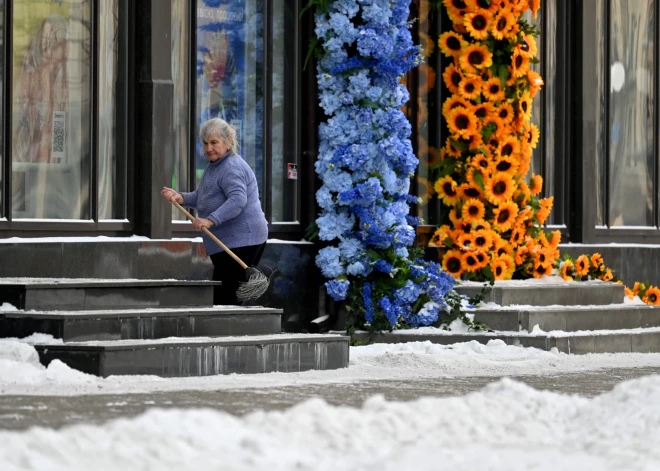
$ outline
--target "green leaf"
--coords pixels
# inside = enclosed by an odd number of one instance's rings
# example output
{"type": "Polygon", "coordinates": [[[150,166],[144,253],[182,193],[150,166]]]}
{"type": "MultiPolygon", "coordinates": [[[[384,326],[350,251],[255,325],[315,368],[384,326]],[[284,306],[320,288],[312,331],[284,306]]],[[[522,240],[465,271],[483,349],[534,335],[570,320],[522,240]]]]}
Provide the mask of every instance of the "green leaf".
{"type": "Polygon", "coordinates": [[[481,172],[479,171],[475,171],[473,175],[474,177],[475,182],[479,185],[482,190],[486,189],[485,188],[483,176],[481,172]]]}
{"type": "Polygon", "coordinates": [[[450,141],[453,146],[458,149],[462,152],[467,152],[469,148],[467,143],[465,143],[461,141],[453,139],[450,138],[450,141]]]}
{"type": "Polygon", "coordinates": [[[481,131],[482,137],[484,142],[487,142],[495,131],[497,127],[495,123],[490,123],[486,126],[482,127],[481,131]]]}
{"type": "Polygon", "coordinates": [[[507,81],[509,77],[509,73],[505,65],[501,64],[498,67],[497,75],[501,82],[502,88],[506,88],[506,81],[507,81]]]}

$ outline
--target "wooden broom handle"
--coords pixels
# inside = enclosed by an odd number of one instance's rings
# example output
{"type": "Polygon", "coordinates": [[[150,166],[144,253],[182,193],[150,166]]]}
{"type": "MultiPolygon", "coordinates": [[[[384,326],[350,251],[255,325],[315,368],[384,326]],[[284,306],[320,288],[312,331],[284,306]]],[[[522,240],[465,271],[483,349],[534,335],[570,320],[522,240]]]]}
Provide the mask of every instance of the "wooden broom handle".
{"type": "MultiPolygon", "coordinates": [[[[228,248],[214,235],[205,227],[202,227],[202,231],[207,235],[223,249],[227,253],[238,263],[242,266],[243,269],[247,270],[248,266],[235,254],[228,248]]],[[[193,222],[196,218],[191,214],[176,201],[173,196],[171,202],[193,222]]]]}

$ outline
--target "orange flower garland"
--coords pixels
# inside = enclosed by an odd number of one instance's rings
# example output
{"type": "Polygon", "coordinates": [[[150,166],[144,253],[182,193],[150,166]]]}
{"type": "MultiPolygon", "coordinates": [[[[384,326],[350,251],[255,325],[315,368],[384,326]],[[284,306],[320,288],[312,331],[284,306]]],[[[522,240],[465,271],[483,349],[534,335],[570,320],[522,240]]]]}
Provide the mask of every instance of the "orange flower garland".
{"type": "Polygon", "coordinates": [[[448,218],[432,237],[430,244],[448,248],[442,259],[443,267],[454,276],[477,280],[540,277],[553,271],[558,256],[559,232],[547,237],[540,229],[552,209],[552,198],[537,200],[542,184],[541,176],[533,176],[528,186],[524,179],[530,166],[532,153],[539,139],[539,130],[531,121],[531,102],[543,83],[539,74],[529,69],[539,51],[535,39],[540,31],[522,19],[522,14],[529,9],[536,16],[539,0],[442,0],[447,12],[454,25],[452,30],[439,35],[438,45],[441,52],[453,61],[442,73],[443,83],[452,94],[443,104],[442,112],[450,134],[442,150],[438,168],[439,176],[433,188],[444,205],[451,207],[448,218]]]}

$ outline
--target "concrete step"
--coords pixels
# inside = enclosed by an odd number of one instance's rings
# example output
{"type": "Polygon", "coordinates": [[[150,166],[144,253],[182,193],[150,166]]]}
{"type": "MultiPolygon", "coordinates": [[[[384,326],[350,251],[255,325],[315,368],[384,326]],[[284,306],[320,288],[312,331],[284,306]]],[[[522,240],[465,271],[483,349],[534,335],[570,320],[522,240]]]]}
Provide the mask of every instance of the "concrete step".
{"type": "Polygon", "coordinates": [[[182,377],[240,373],[295,372],[309,370],[328,370],[348,367],[349,358],[349,337],[342,335],[279,334],[267,336],[216,338],[200,338],[156,340],[131,340],[53,344],[34,344],[44,366],[57,359],[76,369],[87,373],[105,377],[112,375],[154,375],[166,377],[182,377]]]}
{"type": "Polygon", "coordinates": [[[0,304],[9,303],[21,310],[82,310],[125,309],[194,306],[213,306],[213,287],[220,283],[211,281],[145,280],[51,279],[47,278],[0,278],[0,304]]]}
{"type": "Polygon", "coordinates": [[[605,306],[509,306],[496,309],[478,309],[470,311],[475,314],[474,320],[486,324],[490,329],[498,331],[515,331],[522,330],[530,332],[537,324],[542,331],[569,331],[633,329],[660,326],[660,307],[645,305],[614,304],[605,306]]]}
{"type": "MultiPolygon", "coordinates": [[[[660,353],[660,328],[650,328],[646,329],[635,329],[612,331],[587,331],[568,333],[560,335],[546,334],[533,334],[510,332],[477,333],[469,334],[453,334],[447,331],[428,332],[432,329],[427,329],[425,333],[400,333],[396,331],[372,336],[370,343],[400,343],[428,341],[437,344],[448,345],[456,343],[475,341],[486,344],[491,340],[499,339],[510,345],[525,347],[533,347],[548,351],[555,347],[561,352],[571,354],[606,353],[660,353]]],[[[367,333],[359,332],[352,335],[352,340],[363,342],[368,341],[369,337],[367,333]]]]}
{"type": "MultiPolygon", "coordinates": [[[[501,306],[520,305],[545,306],[556,305],[574,306],[581,305],[605,305],[622,303],[624,298],[624,289],[623,285],[598,281],[576,282],[546,283],[541,281],[529,280],[519,281],[497,281],[490,291],[484,298],[484,302],[492,302],[501,306]]],[[[469,282],[463,282],[455,288],[457,292],[471,297],[480,294],[485,283],[469,282]]]]}
{"type": "Polygon", "coordinates": [[[49,334],[66,342],[79,341],[154,339],[173,337],[204,337],[277,334],[281,332],[281,309],[258,307],[217,306],[197,308],[172,308],[90,311],[0,311],[0,337],[10,337],[23,338],[35,333],[49,334]]]}

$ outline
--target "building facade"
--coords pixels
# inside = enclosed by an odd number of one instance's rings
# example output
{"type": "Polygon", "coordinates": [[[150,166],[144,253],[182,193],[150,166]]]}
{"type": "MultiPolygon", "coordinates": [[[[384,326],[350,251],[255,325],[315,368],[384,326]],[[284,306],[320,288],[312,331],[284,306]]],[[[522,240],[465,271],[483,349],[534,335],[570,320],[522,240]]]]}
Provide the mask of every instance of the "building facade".
{"type": "MultiPolygon", "coordinates": [[[[307,0],[0,0],[2,23],[1,46],[0,238],[4,240],[0,276],[83,275],[88,272],[49,271],[47,252],[28,273],[7,261],[17,253],[12,238],[62,237],[75,242],[79,236],[147,237],[159,246],[134,250],[95,248],[93,260],[110,260],[105,251],[151,260],[158,249],[173,261],[180,250],[165,241],[195,237],[188,222],[159,196],[162,185],[189,192],[199,181],[205,160],[197,135],[201,122],[216,115],[237,126],[243,156],[255,170],[272,239],[264,260],[278,270],[268,304],[281,305],[303,288],[304,307],[292,308],[292,322],[302,326],[308,317],[323,310],[320,280],[313,263],[315,245],[299,243],[318,212],[314,196],[318,183],[314,170],[317,148],[317,126],[324,118],[317,104],[315,66],[306,54],[314,33],[313,13],[303,10],[307,0]]],[[[548,229],[561,229],[567,245],[563,248],[572,253],[599,251],[622,278],[659,283],[660,253],[653,245],[660,243],[658,92],[660,3],[653,0],[543,0],[538,19],[528,19],[540,28],[538,70],[546,82],[534,105],[534,120],[541,129],[541,141],[534,155],[532,171],[545,177],[545,195],[556,197],[548,229]]],[[[406,110],[413,127],[412,143],[421,162],[412,188],[425,202],[411,209],[427,221],[418,229],[419,243],[425,244],[444,210],[432,193],[432,164],[445,138],[440,109],[447,94],[441,75],[446,63],[437,50],[437,37],[448,24],[435,0],[412,1],[413,35],[423,47],[426,63],[405,78],[412,96],[406,110]]],[[[154,271],[125,268],[98,272],[99,276],[206,276],[211,265],[200,262],[154,271]]],[[[188,250],[202,261],[204,255],[195,244],[188,250]]]]}

